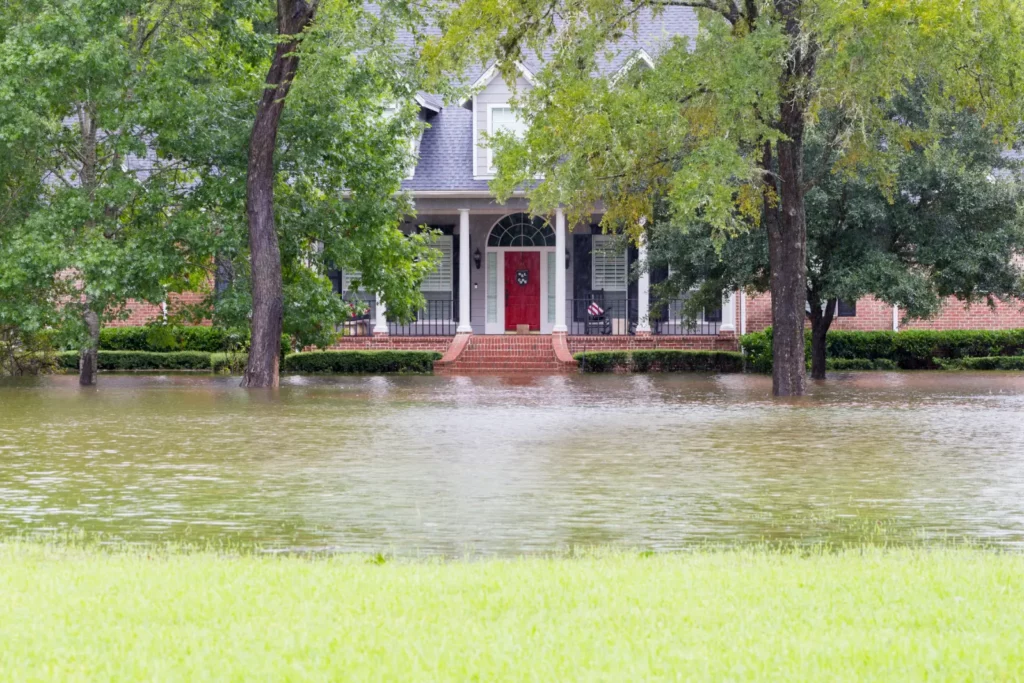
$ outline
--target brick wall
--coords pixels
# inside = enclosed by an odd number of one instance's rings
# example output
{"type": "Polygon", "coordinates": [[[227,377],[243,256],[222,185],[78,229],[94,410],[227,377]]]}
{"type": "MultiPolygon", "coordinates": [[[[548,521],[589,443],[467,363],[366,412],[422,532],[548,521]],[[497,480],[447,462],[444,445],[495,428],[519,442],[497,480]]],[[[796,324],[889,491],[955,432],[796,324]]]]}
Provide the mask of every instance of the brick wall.
{"type": "MultiPolygon", "coordinates": [[[[113,327],[142,326],[162,318],[164,312],[159,304],[155,304],[133,300],[126,302],[125,310],[128,314],[127,318],[106,322],[104,326],[113,327]]],[[[168,313],[172,314],[180,305],[195,305],[201,303],[206,295],[202,293],[192,292],[168,295],[168,313]]],[[[210,325],[210,321],[204,321],[204,325],[210,325]]]]}
{"type": "Polygon", "coordinates": [[[738,341],[736,335],[722,334],[715,336],[699,336],[695,335],[679,336],[663,336],[659,335],[645,336],[569,336],[567,341],[570,352],[574,354],[585,351],[637,350],[669,349],[738,351],[738,341]]]}
{"type": "MultiPolygon", "coordinates": [[[[900,313],[899,329],[930,329],[935,330],[958,329],[1007,329],[1024,328],[1024,301],[998,302],[996,308],[992,310],[986,303],[979,303],[969,307],[954,299],[949,299],[938,314],[933,318],[926,320],[915,319],[905,323],[900,313]]],[[[892,330],[892,307],[872,297],[865,297],[857,302],[857,315],[853,317],[836,317],[831,329],[871,331],[892,330]]],[[[770,293],[747,298],[747,332],[760,331],[771,324],[771,302],[770,293]]]]}
{"type": "Polygon", "coordinates": [[[452,342],[453,337],[412,337],[390,336],[376,336],[374,337],[343,337],[330,347],[331,350],[411,350],[434,351],[444,354],[452,342]]]}

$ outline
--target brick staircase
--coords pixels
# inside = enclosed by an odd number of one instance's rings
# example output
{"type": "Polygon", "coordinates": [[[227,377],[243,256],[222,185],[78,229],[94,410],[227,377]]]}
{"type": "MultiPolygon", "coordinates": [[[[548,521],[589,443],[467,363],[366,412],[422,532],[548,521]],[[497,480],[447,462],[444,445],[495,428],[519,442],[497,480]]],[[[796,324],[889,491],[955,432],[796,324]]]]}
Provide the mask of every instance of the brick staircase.
{"type": "Polygon", "coordinates": [[[459,352],[456,348],[460,341],[453,342],[453,350],[441,361],[435,363],[435,374],[558,374],[575,371],[576,365],[558,360],[550,335],[474,335],[469,337],[459,352]]]}

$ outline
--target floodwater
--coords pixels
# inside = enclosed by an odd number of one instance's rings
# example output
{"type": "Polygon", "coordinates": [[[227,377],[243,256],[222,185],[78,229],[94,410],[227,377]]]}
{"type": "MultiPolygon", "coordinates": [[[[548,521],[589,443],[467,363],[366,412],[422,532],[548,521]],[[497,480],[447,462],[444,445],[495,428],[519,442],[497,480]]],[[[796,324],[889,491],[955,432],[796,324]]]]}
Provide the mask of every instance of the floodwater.
{"type": "Polygon", "coordinates": [[[666,550],[709,544],[856,542],[918,543],[967,539],[986,544],[1024,548],[1024,373],[848,373],[812,387],[811,396],[786,402],[770,399],[770,379],[758,376],[587,376],[511,378],[383,377],[286,377],[277,393],[239,390],[238,379],[177,375],[103,375],[97,389],[81,389],[71,375],[0,383],[0,536],[80,532],[106,540],[251,544],[279,548],[446,555],[546,553],[593,545],[666,550]]]}

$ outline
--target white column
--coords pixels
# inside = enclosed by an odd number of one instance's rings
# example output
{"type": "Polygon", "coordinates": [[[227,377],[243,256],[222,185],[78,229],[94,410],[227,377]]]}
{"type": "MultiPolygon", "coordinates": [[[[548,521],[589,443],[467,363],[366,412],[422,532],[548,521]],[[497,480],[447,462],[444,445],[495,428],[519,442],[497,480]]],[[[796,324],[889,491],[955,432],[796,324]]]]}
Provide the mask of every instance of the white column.
{"type": "Polygon", "coordinates": [[[723,299],[722,322],[720,326],[720,332],[735,332],[736,312],[736,292],[734,291],[729,293],[729,296],[723,299]]]}
{"type": "Polygon", "coordinates": [[[379,292],[376,296],[376,309],[375,324],[372,331],[374,335],[385,335],[389,334],[388,325],[386,315],[386,305],[379,292]]]}
{"type": "Polygon", "coordinates": [[[555,290],[555,322],[552,332],[557,333],[567,333],[566,316],[566,268],[565,264],[566,244],[566,235],[565,216],[563,208],[558,208],[556,212],[555,229],[556,245],[555,290]]]}
{"type": "Polygon", "coordinates": [[[459,261],[460,283],[459,294],[460,300],[458,325],[456,333],[473,333],[470,321],[470,297],[471,285],[470,280],[471,276],[470,267],[471,256],[470,251],[470,209],[459,209],[460,219],[460,227],[459,242],[460,246],[459,261]]]}
{"type": "Polygon", "coordinates": [[[650,300],[650,276],[648,264],[646,236],[641,234],[638,247],[638,258],[642,272],[638,281],[638,318],[636,330],[637,335],[646,335],[651,333],[649,316],[650,300]]]}
{"type": "Polygon", "coordinates": [[[900,328],[899,324],[900,322],[899,313],[899,309],[897,305],[894,305],[892,309],[892,328],[893,332],[899,332],[900,328]]]}
{"type": "Polygon", "coordinates": [[[745,290],[741,290],[740,295],[740,334],[745,336],[747,327],[747,315],[746,304],[747,302],[745,290]]]}

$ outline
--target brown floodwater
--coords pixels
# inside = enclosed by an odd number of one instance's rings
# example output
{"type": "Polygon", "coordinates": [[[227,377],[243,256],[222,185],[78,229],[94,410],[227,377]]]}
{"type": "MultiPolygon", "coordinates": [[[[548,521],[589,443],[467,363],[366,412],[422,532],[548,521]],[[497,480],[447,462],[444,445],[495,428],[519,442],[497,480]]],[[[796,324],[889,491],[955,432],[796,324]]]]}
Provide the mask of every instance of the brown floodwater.
{"type": "Polygon", "coordinates": [[[848,373],[812,387],[811,396],[784,402],[770,399],[770,379],[758,376],[588,376],[523,378],[361,377],[286,377],[279,392],[246,392],[235,378],[175,375],[103,375],[98,389],[81,389],[71,375],[0,383],[0,536],[79,532],[109,540],[253,543],[271,547],[413,554],[521,554],[595,545],[668,550],[703,544],[743,544],[761,542],[929,542],[967,539],[988,544],[1024,547],[1024,373],[848,373]]]}

